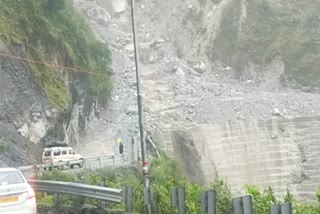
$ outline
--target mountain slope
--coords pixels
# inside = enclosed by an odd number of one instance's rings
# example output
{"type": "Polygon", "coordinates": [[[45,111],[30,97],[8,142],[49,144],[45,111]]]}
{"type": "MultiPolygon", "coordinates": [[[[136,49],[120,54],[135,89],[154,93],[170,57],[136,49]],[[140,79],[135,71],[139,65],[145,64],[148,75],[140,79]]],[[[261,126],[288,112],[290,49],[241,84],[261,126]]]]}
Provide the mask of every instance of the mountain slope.
{"type": "Polygon", "coordinates": [[[5,0],[0,2],[0,51],[1,57],[0,74],[1,78],[0,83],[1,94],[0,105],[0,122],[7,128],[2,130],[0,137],[12,148],[15,148],[12,157],[21,155],[16,164],[24,164],[28,162],[34,162],[39,155],[39,150],[31,148],[28,159],[24,154],[28,151],[18,150],[19,146],[29,142],[34,148],[38,148],[53,142],[75,144],[79,142],[79,132],[85,128],[88,121],[101,104],[105,104],[111,89],[110,76],[111,72],[110,63],[110,53],[106,44],[96,39],[88,24],[74,9],[70,1],[37,0],[33,1],[13,1],[5,0]],[[100,75],[92,75],[82,72],[71,72],[67,67],[71,67],[77,70],[100,73],[100,75]],[[11,135],[21,135],[16,137],[11,135]]]}
{"type": "MultiPolygon", "coordinates": [[[[311,166],[312,158],[305,163],[303,157],[312,157],[317,152],[305,154],[305,148],[314,142],[300,140],[313,138],[312,133],[308,133],[303,130],[314,127],[307,121],[319,114],[320,97],[310,86],[316,86],[317,75],[316,70],[308,68],[304,74],[313,73],[314,78],[308,80],[308,75],[302,75],[291,69],[296,63],[313,66],[315,65],[300,63],[298,58],[291,59],[287,53],[297,54],[302,49],[306,48],[312,59],[317,59],[317,52],[305,44],[314,42],[303,32],[314,28],[306,26],[299,31],[297,27],[290,27],[287,35],[283,24],[299,16],[302,24],[306,20],[303,14],[292,12],[300,7],[311,13],[316,4],[313,0],[304,5],[297,1],[270,1],[229,0],[215,1],[207,0],[171,1],[141,0],[136,2],[136,20],[138,35],[140,58],[140,67],[146,128],[151,139],[170,154],[185,162],[187,176],[198,182],[205,182],[217,175],[228,175],[233,172],[230,168],[238,161],[241,166],[234,178],[241,175],[243,180],[232,181],[236,190],[241,183],[253,181],[263,186],[275,177],[280,178],[274,184],[278,193],[289,187],[303,199],[314,199],[311,194],[317,178],[307,170],[318,165],[318,160],[311,166]],[[266,179],[262,182],[254,174],[255,169],[249,159],[238,154],[254,153],[258,148],[262,148],[256,164],[268,167],[261,169],[259,176],[266,179]],[[295,36],[301,34],[306,42],[290,44],[295,36]],[[272,15],[262,13],[265,5],[269,5],[272,15]],[[301,184],[309,187],[308,192],[295,188],[301,184]],[[293,126],[276,125],[288,119],[293,126]],[[203,174],[204,178],[196,179],[193,174],[203,174]],[[302,88],[296,82],[309,86],[302,88]],[[269,157],[274,158],[271,165],[268,161],[269,157]],[[236,148],[230,154],[228,148],[236,148]],[[197,171],[188,166],[197,166],[197,171]],[[304,175],[310,175],[310,179],[305,179],[304,175]],[[268,177],[269,171],[275,172],[268,177]],[[190,131],[194,133],[190,138],[190,131]]],[[[111,108],[101,112],[102,118],[90,124],[89,134],[85,140],[86,143],[94,141],[90,146],[103,145],[103,151],[92,148],[91,153],[113,152],[116,136],[123,136],[128,147],[136,133],[137,109],[135,102],[132,36],[130,10],[126,1],[109,1],[109,5],[100,0],[95,1],[77,0],[77,6],[92,23],[93,29],[105,40],[112,44],[116,80],[118,85],[112,92],[114,99],[108,104],[111,108]],[[107,19],[102,23],[102,11],[108,11],[107,19]],[[125,5],[119,12],[113,8],[116,4],[125,5]]],[[[299,68],[301,73],[306,70],[299,68]]]]}
{"type": "Polygon", "coordinates": [[[280,57],[285,65],[284,73],[281,78],[284,82],[293,81],[306,86],[319,87],[319,64],[320,60],[319,47],[319,43],[320,39],[319,35],[320,25],[318,14],[320,7],[320,2],[314,1],[288,1],[284,0],[280,1],[264,0],[252,1],[254,0],[246,0],[244,4],[239,5],[238,1],[234,1],[228,8],[221,25],[222,27],[216,39],[213,39],[211,43],[208,47],[208,53],[213,61],[217,58],[229,63],[244,73],[248,63],[252,62],[261,65],[268,64],[276,57],[280,57]],[[245,12],[245,17],[242,16],[245,12]]]}

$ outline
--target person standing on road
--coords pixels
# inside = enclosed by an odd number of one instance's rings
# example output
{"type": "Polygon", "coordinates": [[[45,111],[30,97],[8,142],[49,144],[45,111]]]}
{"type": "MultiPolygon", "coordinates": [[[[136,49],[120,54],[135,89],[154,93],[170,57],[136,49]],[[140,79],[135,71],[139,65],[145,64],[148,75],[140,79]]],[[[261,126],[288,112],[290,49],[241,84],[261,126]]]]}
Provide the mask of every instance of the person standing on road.
{"type": "Polygon", "coordinates": [[[122,143],[122,141],[119,145],[119,153],[122,154],[123,154],[123,147],[124,147],[122,143]]]}
{"type": "Polygon", "coordinates": [[[122,138],[120,136],[116,141],[117,144],[119,144],[119,153],[122,154],[123,154],[123,147],[124,147],[122,142],[122,138]]]}

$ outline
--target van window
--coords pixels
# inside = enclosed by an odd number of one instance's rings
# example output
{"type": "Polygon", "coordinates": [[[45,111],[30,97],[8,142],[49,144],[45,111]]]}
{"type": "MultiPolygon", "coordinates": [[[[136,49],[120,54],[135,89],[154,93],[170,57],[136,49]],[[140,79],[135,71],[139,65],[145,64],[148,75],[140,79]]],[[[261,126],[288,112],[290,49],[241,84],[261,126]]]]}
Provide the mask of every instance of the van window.
{"type": "Polygon", "coordinates": [[[68,154],[75,154],[75,152],[71,149],[67,151],[70,153],[68,154]]]}
{"type": "Polygon", "coordinates": [[[59,156],[61,154],[60,150],[55,150],[54,152],[54,156],[59,156]]]}
{"type": "Polygon", "coordinates": [[[51,151],[45,151],[44,154],[45,157],[47,157],[51,155],[51,151]]]}
{"type": "Polygon", "coordinates": [[[67,150],[62,150],[62,155],[67,155],[67,150]]]}

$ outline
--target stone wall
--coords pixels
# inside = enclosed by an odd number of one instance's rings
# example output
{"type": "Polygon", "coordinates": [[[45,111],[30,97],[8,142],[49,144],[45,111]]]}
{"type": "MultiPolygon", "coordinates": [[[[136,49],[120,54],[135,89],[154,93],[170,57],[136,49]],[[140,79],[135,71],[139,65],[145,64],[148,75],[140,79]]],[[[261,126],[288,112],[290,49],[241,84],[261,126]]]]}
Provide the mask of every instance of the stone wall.
{"type": "Polygon", "coordinates": [[[302,117],[289,119],[283,118],[277,118],[266,120],[227,122],[213,125],[200,126],[182,130],[175,131],[171,136],[173,149],[167,141],[167,150],[173,150],[174,155],[185,163],[185,170],[190,179],[200,183],[206,184],[213,180],[216,176],[227,178],[233,189],[236,194],[242,194],[244,183],[255,184],[262,187],[272,186],[277,194],[283,194],[288,189],[301,200],[311,200],[315,198],[314,195],[317,187],[320,183],[320,146],[319,142],[320,134],[320,116],[302,117]]]}

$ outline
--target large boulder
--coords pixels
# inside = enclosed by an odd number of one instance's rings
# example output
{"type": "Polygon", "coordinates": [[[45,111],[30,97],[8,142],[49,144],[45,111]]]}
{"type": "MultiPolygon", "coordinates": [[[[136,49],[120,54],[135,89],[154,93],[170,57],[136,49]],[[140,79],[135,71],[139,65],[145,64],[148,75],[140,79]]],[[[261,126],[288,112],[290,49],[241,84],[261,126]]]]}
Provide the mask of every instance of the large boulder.
{"type": "Polygon", "coordinates": [[[106,9],[109,13],[109,14],[114,15],[119,14],[125,12],[125,11],[127,7],[127,1],[125,0],[98,0],[98,3],[106,9]]]}

